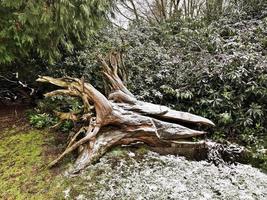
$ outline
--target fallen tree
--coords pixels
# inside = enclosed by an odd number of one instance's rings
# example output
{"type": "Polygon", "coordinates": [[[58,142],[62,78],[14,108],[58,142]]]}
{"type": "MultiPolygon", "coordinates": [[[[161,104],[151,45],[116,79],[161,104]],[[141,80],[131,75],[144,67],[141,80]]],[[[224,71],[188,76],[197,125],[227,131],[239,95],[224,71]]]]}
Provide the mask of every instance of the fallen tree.
{"type": "Polygon", "coordinates": [[[127,145],[139,142],[147,144],[152,150],[159,151],[163,153],[172,153],[186,156],[193,157],[207,151],[207,149],[215,144],[204,141],[200,141],[194,142],[191,138],[205,134],[205,132],[188,128],[183,125],[187,125],[190,127],[202,125],[207,126],[214,126],[213,122],[205,118],[190,113],[173,110],[165,106],[145,102],[137,100],[133,94],[126,88],[118,73],[118,66],[121,61],[119,54],[113,53],[104,58],[99,55],[99,60],[101,64],[104,76],[105,76],[110,87],[110,93],[107,98],[90,84],[85,82],[83,78],[80,79],[68,77],[62,78],[55,78],[44,76],[39,77],[36,81],[43,82],[47,82],[63,88],[45,94],[46,97],[57,95],[67,95],[81,98],[84,105],[84,111],[82,115],[72,116],[84,124],[76,134],[72,136],[65,150],[59,157],[49,164],[49,168],[58,163],[65,155],[77,149],[79,155],[75,164],[75,171],[77,172],[96,161],[111,147],[119,145],[127,145]]]}

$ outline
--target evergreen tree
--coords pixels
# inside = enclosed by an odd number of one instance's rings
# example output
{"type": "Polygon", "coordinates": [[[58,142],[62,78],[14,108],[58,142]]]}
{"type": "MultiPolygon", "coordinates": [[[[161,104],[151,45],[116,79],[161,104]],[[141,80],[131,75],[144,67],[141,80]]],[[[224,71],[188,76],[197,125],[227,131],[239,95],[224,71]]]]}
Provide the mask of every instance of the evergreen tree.
{"type": "Polygon", "coordinates": [[[71,50],[74,44],[81,44],[100,26],[104,23],[108,12],[112,5],[112,0],[0,0],[0,64],[13,62],[23,58],[32,57],[33,54],[51,61],[60,56],[60,49],[63,48],[67,50],[71,50]]]}

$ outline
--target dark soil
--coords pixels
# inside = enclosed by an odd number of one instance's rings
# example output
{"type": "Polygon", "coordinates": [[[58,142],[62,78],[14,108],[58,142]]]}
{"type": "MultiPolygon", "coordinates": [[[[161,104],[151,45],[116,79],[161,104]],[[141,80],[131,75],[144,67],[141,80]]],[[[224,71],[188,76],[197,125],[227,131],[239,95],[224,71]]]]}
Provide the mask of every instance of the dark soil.
{"type": "Polygon", "coordinates": [[[26,120],[25,111],[30,107],[26,105],[6,105],[0,104],[0,130],[14,126],[19,127],[25,127],[26,125],[26,120]]]}

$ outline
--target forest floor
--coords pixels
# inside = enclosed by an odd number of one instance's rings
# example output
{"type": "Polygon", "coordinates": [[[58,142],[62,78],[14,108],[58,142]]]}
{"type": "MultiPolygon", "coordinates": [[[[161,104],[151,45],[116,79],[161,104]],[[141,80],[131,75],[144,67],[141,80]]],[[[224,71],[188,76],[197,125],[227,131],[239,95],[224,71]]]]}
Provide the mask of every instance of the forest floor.
{"type": "Polygon", "coordinates": [[[66,172],[73,160],[73,157],[68,157],[56,167],[48,170],[45,166],[58,155],[63,150],[64,146],[65,135],[60,133],[54,133],[48,130],[37,130],[29,126],[25,120],[24,107],[16,108],[16,113],[14,107],[1,107],[0,113],[0,199],[102,199],[193,199],[267,199],[267,175],[259,169],[243,164],[215,166],[205,161],[189,161],[182,157],[161,155],[151,152],[144,147],[134,148],[116,148],[107,154],[96,164],[89,167],[79,175],[73,176],[67,176],[66,172]]]}

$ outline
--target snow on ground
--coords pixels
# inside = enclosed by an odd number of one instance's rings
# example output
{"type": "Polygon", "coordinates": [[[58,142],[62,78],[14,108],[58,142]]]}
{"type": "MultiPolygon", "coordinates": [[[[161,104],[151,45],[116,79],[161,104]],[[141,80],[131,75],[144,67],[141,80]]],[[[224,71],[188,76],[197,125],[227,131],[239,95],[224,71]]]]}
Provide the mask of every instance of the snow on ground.
{"type": "Polygon", "coordinates": [[[113,151],[102,158],[100,162],[88,168],[78,176],[70,178],[72,183],[70,188],[65,189],[68,191],[67,200],[69,196],[74,199],[99,199],[103,200],[118,199],[130,199],[134,200],[149,199],[153,200],[158,199],[201,199],[205,200],[210,199],[221,199],[236,200],[241,199],[248,200],[253,199],[263,200],[267,199],[267,175],[259,170],[248,165],[239,164],[228,166],[221,166],[217,167],[214,165],[205,161],[189,161],[182,157],[170,156],[165,156],[150,152],[141,156],[135,152],[128,152],[113,151]]]}

